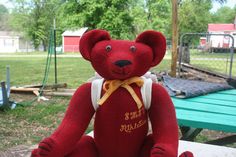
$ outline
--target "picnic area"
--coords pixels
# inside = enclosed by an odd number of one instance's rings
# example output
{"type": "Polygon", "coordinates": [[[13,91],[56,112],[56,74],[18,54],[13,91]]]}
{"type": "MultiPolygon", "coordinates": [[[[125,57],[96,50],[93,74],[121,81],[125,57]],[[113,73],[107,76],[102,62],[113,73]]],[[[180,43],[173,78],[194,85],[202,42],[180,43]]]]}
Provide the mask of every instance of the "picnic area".
{"type": "MultiPolygon", "coordinates": [[[[165,53],[162,61],[157,66],[153,66],[143,77],[149,79],[165,88],[173,103],[177,118],[179,143],[179,154],[185,151],[192,151],[196,157],[236,157],[236,2],[229,0],[201,1],[190,0],[152,1],[125,1],[111,0],[98,2],[94,0],[89,1],[68,1],[50,0],[42,1],[32,0],[12,1],[6,0],[5,4],[0,2],[0,79],[1,83],[0,90],[0,157],[29,157],[32,150],[38,147],[39,142],[46,137],[50,136],[61,123],[73,95],[82,84],[95,80],[102,77],[94,69],[94,65],[84,59],[80,50],[80,41],[85,33],[95,29],[101,29],[109,31],[112,39],[125,40],[134,40],[139,34],[148,30],[160,31],[165,37],[163,41],[166,43],[165,53]]],[[[93,117],[84,133],[94,138],[94,128],[95,118],[93,117]]],[[[111,44],[105,47],[108,53],[112,50],[111,44]]],[[[148,121],[149,133],[152,133],[150,118],[148,121]]],[[[130,52],[136,52],[136,47],[130,46],[130,52]]],[[[144,106],[146,100],[142,97],[144,106]]],[[[123,66],[124,60],[121,65],[117,63],[118,66],[123,66]]],[[[144,42],[149,42],[146,38],[144,42]]]]}

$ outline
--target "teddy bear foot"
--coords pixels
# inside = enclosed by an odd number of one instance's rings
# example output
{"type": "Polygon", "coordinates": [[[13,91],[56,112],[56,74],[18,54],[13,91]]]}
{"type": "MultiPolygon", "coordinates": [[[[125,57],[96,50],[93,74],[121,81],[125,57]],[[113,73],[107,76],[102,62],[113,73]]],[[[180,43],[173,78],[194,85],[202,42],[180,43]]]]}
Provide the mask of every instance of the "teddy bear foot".
{"type": "Polygon", "coordinates": [[[187,152],[183,152],[179,157],[194,157],[192,153],[193,152],[185,151],[187,152]]]}

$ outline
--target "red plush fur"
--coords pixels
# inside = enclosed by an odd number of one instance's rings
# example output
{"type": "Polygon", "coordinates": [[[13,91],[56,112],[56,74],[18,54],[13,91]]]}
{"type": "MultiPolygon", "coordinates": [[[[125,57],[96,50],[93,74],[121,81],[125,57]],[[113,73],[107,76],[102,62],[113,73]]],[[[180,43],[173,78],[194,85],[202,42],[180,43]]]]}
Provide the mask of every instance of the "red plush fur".
{"type": "MultiPolygon", "coordinates": [[[[157,84],[152,84],[152,97],[150,110],[146,110],[143,105],[139,110],[137,104],[125,88],[120,87],[106,100],[104,104],[97,109],[95,118],[94,129],[94,138],[83,135],[95,111],[92,105],[91,98],[91,83],[87,83],[78,88],[71,100],[65,116],[61,124],[55,132],[49,137],[40,142],[39,147],[32,152],[32,156],[37,157],[92,157],[177,157],[178,143],[178,129],[175,111],[171,100],[168,94],[163,87],[157,84]],[[148,116],[151,122],[153,133],[147,136],[148,128],[148,116]]],[[[80,41],[80,50],[82,55],[85,59],[90,61],[95,70],[106,80],[111,80],[115,79],[124,80],[136,76],[141,76],[147,72],[149,68],[160,63],[164,56],[166,48],[166,41],[164,37],[161,33],[154,31],[147,31],[139,35],[135,41],[116,40],[112,40],[107,32],[103,30],[94,30],[85,34],[80,41]]],[[[130,85],[140,99],[141,97],[140,87],[134,83],[130,85]]],[[[192,157],[191,152],[186,152],[180,157],[192,157]]],[[[103,89],[102,95],[106,92],[103,89]]]]}

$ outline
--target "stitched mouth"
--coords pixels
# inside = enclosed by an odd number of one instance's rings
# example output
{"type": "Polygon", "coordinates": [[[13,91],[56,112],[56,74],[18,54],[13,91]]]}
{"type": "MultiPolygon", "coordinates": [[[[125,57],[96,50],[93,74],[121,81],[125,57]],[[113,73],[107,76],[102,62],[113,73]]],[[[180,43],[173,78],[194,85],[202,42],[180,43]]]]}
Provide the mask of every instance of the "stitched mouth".
{"type": "Polygon", "coordinates": [[[123,69],[119,71],[112,70],[112,71],[114,74],[123,75],[127,75],[131,72],[128,70],[123,69]]]}

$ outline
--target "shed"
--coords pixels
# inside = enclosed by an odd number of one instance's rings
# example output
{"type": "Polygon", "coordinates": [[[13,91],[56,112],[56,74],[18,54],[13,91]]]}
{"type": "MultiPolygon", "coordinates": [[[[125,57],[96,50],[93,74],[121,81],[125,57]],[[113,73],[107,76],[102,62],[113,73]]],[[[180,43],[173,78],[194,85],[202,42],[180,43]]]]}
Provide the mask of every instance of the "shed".
{"type": "Polygon", "coordinates": [[[18,52],[19,50],[19,41],[20,37],[17,33],[8,31],[0,31],[0,52],[18,52]]]}
{"type": "Polygon", "coordinates": [[[23,33],[19,32],[7,31],[0,31],[0,53],[7,53],[24,52],[32,52],[36,50],[34,48],[32,42],[23,37],[23,33]]]}
{"type": "Polygon", "coordinates": [[[79,43],[81,36],[85,33],[88,28],[86,27],[82,28],[81,28],[77,30],[66,30],[62,35],[62,40],[63,52],[79,52],[79,43]]]}
{"type": "MultiPolygon", "coordinates": [[[[236,20],[235,18],[235,22],[231,24],[208,24],[208,32],[211,34],[228,34],[232,35],[236,40],[236,20]]],[[[232,42],[228,36],[210,36],[210,37],[209,41],[211,42],[211,46],[215,48],[229,48],[231,46],[231,42],[232,42]]],[[[236,46],[236,44],[234,41],[234,46],[236,46]]]]}

